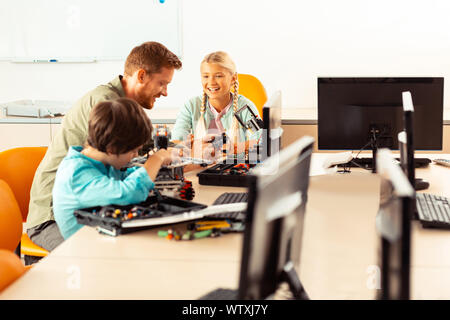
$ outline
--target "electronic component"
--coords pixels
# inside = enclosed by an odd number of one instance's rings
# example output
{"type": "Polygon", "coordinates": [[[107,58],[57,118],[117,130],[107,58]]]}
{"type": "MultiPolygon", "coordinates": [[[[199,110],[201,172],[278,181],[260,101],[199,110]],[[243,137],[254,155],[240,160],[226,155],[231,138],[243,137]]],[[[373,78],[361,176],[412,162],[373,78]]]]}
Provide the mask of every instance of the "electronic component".
{"type": "Polygon", "coordinates": [[[226,133],[224,132],[220,135],[214,136],[214,139],[211,141],[209,141],[213,146],[216,151],[219,150],[223,150],[223,146],[226,145],[226,144],[229,139],[226,133]]]}
{"type": "Polygon", "coordinates": [[[252,167],[256,164],[240,163],[233,163],[231,164],[225,163],[221,164],[217,164],[198,173],[197,175],[199,179],[199,184],[204,185],[228,186],[243,187],[247,187],[247,175],[252,167]]]}
{"type": "Polygon", "coordinates": [[[250,131],[252,133],[253,133],[263,128],[263,123],[262,119],[259,118],[248,105],[246,105],[237,110],[234,115],[243,128],[250,131]],[[241,114],[243,110],[248,110],[252,117],[246,122],[245,123],[242,119],[241,114]]]}
{"type": "Polygon", "coordinates": [[[115,205],[101,206],[75,210],[74,213],[78,223],[92,227],[96,227],[99,232],[113,236],[149,228],[160,225],[165,225],[194,220],[199,220],[218,213],[241,211],[246,210],[247,203],[232,203],[208,206],[201,204],[161,195],[158,190],[153,190],[145,201],[141,203],[124,206],[115,205]]]}
{"type": "Polygon", "coordinates": [[[167,126],[167,125],[163,124],[165,125],[156,125],[156,127],[154,131],[155,132],[153,137],[156,150],[157,149],[167,149],[171,135],[167,126]]]}
{"type": "Polygon", "coordinates": [[[78,223],[89,226],[96,227],[99,232],[114,236],[121,234],[148,228],[152,226],[179,222],[202,218],[203,214],[195,214],[198,211],[207,207],[201,204],[161,195],[158,191],[153,191],[145,202],[134,205],[122,206],[112,205],[75,210],[74,214],[78,223]]]}
{"type": "MultiPolygon", "coordinates": [[[[161,166],[161,167],[155,180],[155,189],[165,196],[174,197],[186,200],[192,200],[195,196],[195,191],[192,186],[192,183],[184,178],[184,166],[191,163],[194,163],[196,159],[184,159],[185,161],[181,163],[176,163],[166,166],[161,166]]],[[[154,138],[155,147],[154,151],[161,149],[167,149],[171,135],[167,126],[165,125],[157,125],[154,131],[153,140],[154,138]]],[[[126,167],[141,166],[147,161],[149,155],[145,155],[133,159],[126,167]]]]}

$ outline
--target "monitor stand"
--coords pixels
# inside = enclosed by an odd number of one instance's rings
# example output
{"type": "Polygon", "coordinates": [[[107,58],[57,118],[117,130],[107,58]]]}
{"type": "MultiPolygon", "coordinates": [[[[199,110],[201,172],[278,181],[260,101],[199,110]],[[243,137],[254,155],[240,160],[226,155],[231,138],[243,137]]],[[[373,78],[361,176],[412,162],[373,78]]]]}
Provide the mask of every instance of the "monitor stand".
{"type": "MultiPolygon", "coordinates": [[[[369,157],[365,158],[353,158],[350,162],[343,164],[339,164],[338,167],[361,167],[365,169],[371,169],[373,173],[376,173],[376,157],[378,146],[379,131],[374,125],[370,129],[370,141],[366,146],[370,143],[371,148],[372,152],[372,158],[369,157]]],[[[414,168],[423,168],[428,166],[431,160],[427,158],[418,158],[414,157],[414,168]]],[[[425,181],[419,182],[416,181],[416,190],[422,190],[428,188],[429,184],[425,181]],[[419,187],[422,189],[417,189],[419,187]]],[[[400,161],[399,158],[396,158],[397,161],[400,161]]]]}
{"type": "Polygon", "coordinates": [[[350,162],[342,164],[339,164],[338,167],[361,167],[365,169],[371,169],[373,173],[376,173],[376,156],[378,147],[377,140],[377,131],[375,127],[372,127],[370,133],[370,143],[372,151],[372,157],[362,158],[353,158],[350,162]]]}
{"type": "MultiPolygon", "coordinates": [[[[294,268],[294,264],[290,261],[285,265],[281,274],[281,282],[287,282],[290,290],[295,300],[310,300],[310,299],[303,286],[294,268]]],[[[219,288],[214,290],[199,298],[199,300],[234,300],[239,299],[238,290],[221,288],[219,288]]]]}
{"type": "Polygon", "coordinates": [[[288,283],[290,291],[291,291],[293,295],[296,300],[309,300],[309,297],[304,288],[294,268],[294,264],[291,262],[287,262],[283,269],[282,275],[282,279],[288,283]]]}
{"type": "Polygon", "coordinates": [[[423,190],[428,189],[429,185],[431,185],[427,181],[420,178],[416,178],[415,181],[415,190],[423,190]]]}

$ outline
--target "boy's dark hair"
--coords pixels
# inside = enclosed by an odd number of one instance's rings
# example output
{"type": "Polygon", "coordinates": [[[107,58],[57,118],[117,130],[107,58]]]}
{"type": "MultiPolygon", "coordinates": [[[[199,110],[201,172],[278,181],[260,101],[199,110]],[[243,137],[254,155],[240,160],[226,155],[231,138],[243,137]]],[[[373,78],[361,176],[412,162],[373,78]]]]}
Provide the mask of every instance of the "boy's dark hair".
{"type": "Polygon", "coordinates": [[[133,150],[145,144],[151,139],[152,129],[151,122],[144,110],[136,101],[126,98],[118,98],[118,99],[101,102],[96,105],[90,113],[87,143],[102,152],[106,152],[119,155],[133,150]]]}
{"type": "Polygon", "coordinates": [[[163,45],[157,42],[146,42],[132,49],[126,60],[124,70],[125,75],[132,76],[137,69],[144,69],[148,74],[159,73],[162,67],[178,69],[182,68],[182,63],[177,56],[163,45]]]}

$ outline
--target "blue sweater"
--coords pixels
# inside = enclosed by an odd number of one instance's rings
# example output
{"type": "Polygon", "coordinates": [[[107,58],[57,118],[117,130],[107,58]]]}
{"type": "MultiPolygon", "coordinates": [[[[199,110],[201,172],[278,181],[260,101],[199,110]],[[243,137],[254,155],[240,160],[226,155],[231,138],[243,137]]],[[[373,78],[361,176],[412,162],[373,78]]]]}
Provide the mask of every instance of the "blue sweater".
{"type": "Polygon", "coordinates": [[[118,170],[111,166],[105,165],[101,162],[90,158],[81,153],[82,147],[78,146],[76,147],[70,147],[68,153],[59,166],[56,175],[53,191],[53,205],[54,217],[63,237],[67,239],[83,226],[78,224],[73,213],[77,209],[114,204],[121,205],[125,205],[142,202],[146,199],[150,190],[154,188],[154,184],[143,167],[136,167],[130,168],[125,171],[118,170]]]}

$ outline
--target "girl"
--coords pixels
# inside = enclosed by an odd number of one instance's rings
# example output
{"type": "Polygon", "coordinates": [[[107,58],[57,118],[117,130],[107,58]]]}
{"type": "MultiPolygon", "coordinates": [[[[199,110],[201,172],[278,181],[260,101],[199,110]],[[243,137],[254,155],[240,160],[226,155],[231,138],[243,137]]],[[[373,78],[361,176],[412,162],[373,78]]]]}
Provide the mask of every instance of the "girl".
{"type": "MultiPolygon", "coordinates": [[[[239,85],[237,77],[236,66],[227,53],[219,51],[208,54],[203,60],[200,67],[203,92],[201,96],[194,97],[186,103],[178,115],[172,134],[172,140],[191,140],[191,134],[193,133],[195,140],[205,142],[211,139],[211,135],[226,133],[232,145],[241,149],[244,143],[246,148],[256,143],[260,136],[260,132],[251,133],[241,126],[234,115],[243,106],[248,105],[257,116],[258,112],[252,101],[243,96],[238,94],[239,85]]],[[[246,109],[239,113],[244,123],[252,118],[251,113],[246,109]]]]}

